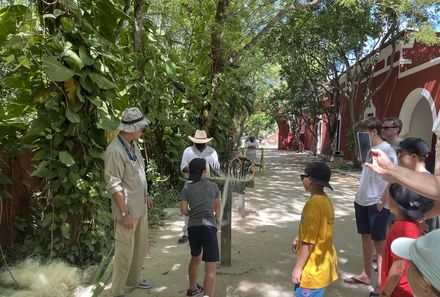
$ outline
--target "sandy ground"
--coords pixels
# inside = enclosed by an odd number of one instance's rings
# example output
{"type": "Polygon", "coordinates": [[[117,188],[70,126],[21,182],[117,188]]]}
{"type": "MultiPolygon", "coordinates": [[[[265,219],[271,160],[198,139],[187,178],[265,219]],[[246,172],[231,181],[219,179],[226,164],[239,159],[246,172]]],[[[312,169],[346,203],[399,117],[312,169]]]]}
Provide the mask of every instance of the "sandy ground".
{"type": "MultiPolygon", "coordinates": [[[[243,219],[238,213],[234,194],[233,200],[232,245],[232,267],[219,267],[215,293],[215,297],[277,297],[292,296],[292,285],[289,277],[295,261],[295,256],[291,251],[291,242],[297,231],[302,208],[308,196],[303,189],[299,174],[303,172],[304,166],[314,158],[306,154],[272,150],[267,150],[264,175],[256,176],[254,188],[246,189],[246,215],[243,219]]],[[[149,253],[145,261],[144,277],[154,281],[155,287],[150,290],[136,289],[126,294],[127,297],[156,296],[163,297],[185,296],[188,287],[187,268],[190,257],[188,244],[177,244],[183,224],[183,218],[179,216],[177,209],[171,209],[164,226],[150,230],[150,244],[149,253]]],[[[328,191],[333,201],[335,210],[335,244],[338,255],[340,278],[329,287],[326,296],[367,296],[372,287],[344,284],[342,280],[344,276],[360,272],[362,263],[360,237],[356,232],[353,204],[354,196],[358,182],[356,175],[348,175],[339,171],[334,171],[331,182],[335,191],[328,191]]],[[[199,282],[203,284],[203,265],[199,274],[199,282]]],[[[108,287],[101,296],[111,296],[108,287]]]]}

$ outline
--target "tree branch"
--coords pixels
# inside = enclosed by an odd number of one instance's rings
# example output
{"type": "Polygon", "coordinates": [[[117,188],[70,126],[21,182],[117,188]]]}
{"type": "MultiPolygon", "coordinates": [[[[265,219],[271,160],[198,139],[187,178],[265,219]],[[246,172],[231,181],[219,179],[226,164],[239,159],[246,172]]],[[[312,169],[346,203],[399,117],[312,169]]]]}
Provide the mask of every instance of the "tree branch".
{"type": "Polygon", "coordinates": [[[228,60],[228,65],[234,64],[238,60],[242,53],[249,50],[255,46],[263,37],[267,35],[276,24],[288,13],[293,10],[303,8],[307,8],[318,4],[319,0],[314,0],[304,4],[300,4],[293,2],[285,8],[277,13],[258,34],[254,36],[250,42],[248,43],[241,49],[237,52],[231,55],[228,60]]]}
{"type": "MultiPolygon", "coordinates": [[[[120,35],[122,32],[125,23],[125,19],[126,18],[122,17],[119,22],[117,27],[116,32],[115,40],[118,40],[120,35]]],[[[124,10],[123,8],[123,10],[125,14],[128,14],[128,12],[130,8],[131,4],[131,0],[125,0],[124,10]]]]}

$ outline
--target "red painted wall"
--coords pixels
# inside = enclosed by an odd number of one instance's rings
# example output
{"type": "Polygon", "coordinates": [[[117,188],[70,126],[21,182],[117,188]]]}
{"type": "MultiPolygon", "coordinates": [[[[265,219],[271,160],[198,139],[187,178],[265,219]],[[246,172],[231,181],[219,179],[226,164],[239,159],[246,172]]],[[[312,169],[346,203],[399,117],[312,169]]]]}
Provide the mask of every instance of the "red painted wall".
{"type": "MultiPolygon", "coordinates": [[[[436,61],[440,59],[440,46],[428,47],[415,42],[413,48],[404,48],[402,55],[403,59],[411,59],[412,65],[396,65],[386,83],[377,94],[373,97],[373,103],[376,108],[376,115],[380,120],[387,116],[399,116],[403,104],[408,95],[414,90],[418,88],[423,88],[429,91],[435,103],[437,111],[440,109],[440,63],[412,74],[399,78],[399,69],[401,75],[407,71],[428,62],[432,60],[436,61]]],[[[346,136],[351,126],[349,106],[347,98],[342,98],[340,110],[341,116],[341,125],[340,148],[344,153],[344,158],[349,160],[352,159],[352,154],[346,144],[350,141],[346,136]]],[[[327,155],[330,151],[330,143],[326,127],[323,127],[322,139],[323,143],[321,152],[327,155]]],[[[382,83],[386,75],[386,72],[374,77],[370,88],[373,90],[382,83]]],[[[313,141],[306,141],[306,149],[313,149],[312,145],[313,141]]],[[[360,106],[357,103],[356,114],[356,119],[359,119],[360,106]]],[[[310,138],[310,132],[306,130],[306,138],[310,138]]],[[[361,86],[360,95],[364,91],[365,85],[361,86]]],[[[386,63],[382,62],[382,67],[377,67],[379,69],[384,67],[386,63]]],[[[396,55],[395,59],[401,56],[396,55]]]]}

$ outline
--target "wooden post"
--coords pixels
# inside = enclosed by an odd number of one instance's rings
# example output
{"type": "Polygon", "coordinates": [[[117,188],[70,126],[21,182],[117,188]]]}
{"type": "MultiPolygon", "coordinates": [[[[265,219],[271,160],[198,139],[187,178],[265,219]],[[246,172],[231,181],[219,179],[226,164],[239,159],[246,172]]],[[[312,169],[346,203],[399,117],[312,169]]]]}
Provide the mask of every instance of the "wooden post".
{"type": "Polygon", "coordinates": [[[224,207],[223,212],[221,231],[221,256],[220,254],[221,262],[221,266],[226,266],[231,267],[231,236],[232,214],[232,190],[230,186],[225,187],[227,200],[224,207]]]}

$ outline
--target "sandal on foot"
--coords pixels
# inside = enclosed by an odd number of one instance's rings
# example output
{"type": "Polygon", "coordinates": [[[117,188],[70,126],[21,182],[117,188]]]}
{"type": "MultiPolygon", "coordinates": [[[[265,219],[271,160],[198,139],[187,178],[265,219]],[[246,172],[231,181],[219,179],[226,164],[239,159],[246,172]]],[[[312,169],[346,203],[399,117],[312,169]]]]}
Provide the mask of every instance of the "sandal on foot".
{"type": "Polygon", "coordinates": [[[343,282],[350,284],[360,284],[370,286],[371,284],[372,283],[368,283],[363,281],[359,279],[355,276],[351,276],[353,277],[344,278],[343,282]]]}

